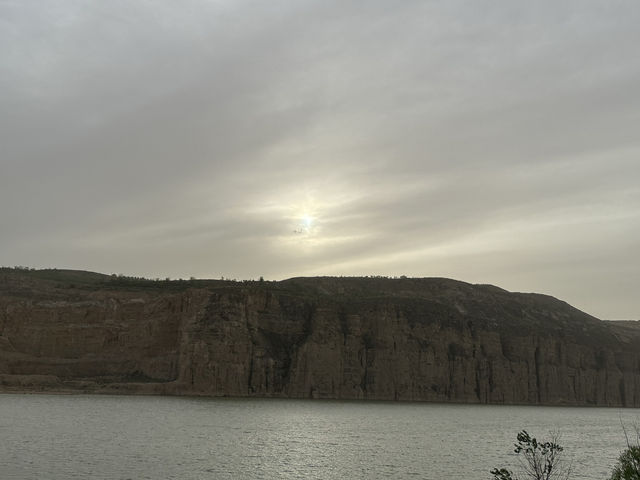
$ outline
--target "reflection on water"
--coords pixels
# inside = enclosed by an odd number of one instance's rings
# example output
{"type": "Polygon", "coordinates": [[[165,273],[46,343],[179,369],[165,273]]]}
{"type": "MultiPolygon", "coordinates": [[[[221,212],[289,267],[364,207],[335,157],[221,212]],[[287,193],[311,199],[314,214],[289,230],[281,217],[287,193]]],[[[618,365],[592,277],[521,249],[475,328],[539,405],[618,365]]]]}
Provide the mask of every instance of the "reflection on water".
{"type": "Polygon", "coordinates": [[[625,444],[620,422],[635,423],[640,417],[640,409],[451,405],[444,404],[248,399],[210,399],[166,397],[27,395],[0,395],[0,479],[155,479],[331,479],[419,478],[424,479],[463,478],[488,479],[491,467],[508,465],[515,461],[511,448],[517,431],[524,428],[541,437],[551,430],[560,430],[567,455],[573,459],[575,479],[606,479],[618,454],[625,444]]]}

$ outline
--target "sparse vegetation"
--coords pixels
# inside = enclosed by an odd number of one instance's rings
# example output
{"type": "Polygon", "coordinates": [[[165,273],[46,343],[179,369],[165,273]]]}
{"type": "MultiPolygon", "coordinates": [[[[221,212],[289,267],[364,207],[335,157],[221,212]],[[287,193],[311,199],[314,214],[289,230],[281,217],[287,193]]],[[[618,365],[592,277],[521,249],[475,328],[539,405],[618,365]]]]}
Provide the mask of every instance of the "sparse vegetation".
{"type": "Polygon", "coordinates": [[[177,291],[189,288],[218,288],[222,287],[239,288],[249,286],[263,285],[270,283],[261,276],[262,280],[240,280],[223,277],[223,280],[211,279],[198,279],[192,276],[187,280],[181,278],[161,277],[149,278],[141,276],[133,276],[120,273],[104,274],[85,271],[62,269],[38,269],[22,266],[8,267],[0,266],[0,274],[15,278],[32,279],[47,282],[51,287],[59,289],[74,289],[89,290],[104,289],[115,290],[119,289],[134,290],[166,290],[177,291]]]}
{"type": "Polygon", "coordinates": [[[505,468],[494,468],[491,472],[495,480],[523,480],[527,478],[535,480],[565,480],[569,478],[571,473],[571,464],[565,462],[562,456],[564,448],[558,444],[559,438],[559,433],[552,433],[549,441],[542,442],[531,436],[525,429],[517,434],[517,441],[514,445],[514,451],[518,456],[520,467],[520,477],[512,471],[505,468]]]}
{"type": "Polygon", "coordinates": [[[609,480],[640,480],[640,428],[638,425],[634,426],[635,434],[635,439],[631,439],[626,429],[623,424],[623,430],[626,438],[627,448],[620,455],[609,480]]]}

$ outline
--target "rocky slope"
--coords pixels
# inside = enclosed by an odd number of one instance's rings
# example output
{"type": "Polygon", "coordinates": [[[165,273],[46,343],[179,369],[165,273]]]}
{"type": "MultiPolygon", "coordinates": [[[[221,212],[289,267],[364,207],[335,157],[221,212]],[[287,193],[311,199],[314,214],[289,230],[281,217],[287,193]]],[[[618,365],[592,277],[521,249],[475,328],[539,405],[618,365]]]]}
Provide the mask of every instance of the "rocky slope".
{"type": "Polygon", "coordinates": [[[640,328],[637,322],[602,322],[550,296],[511,293],[489,285],[474,285],[446,279],[324,278],[300,278],[277,282],[179,281],[161,282],[115,278],[86,272],[58,271],[21,271],[2,269],[0,273],[0,391],[69,391],[320,398],[628,406],[640,407],[640,328]]]}

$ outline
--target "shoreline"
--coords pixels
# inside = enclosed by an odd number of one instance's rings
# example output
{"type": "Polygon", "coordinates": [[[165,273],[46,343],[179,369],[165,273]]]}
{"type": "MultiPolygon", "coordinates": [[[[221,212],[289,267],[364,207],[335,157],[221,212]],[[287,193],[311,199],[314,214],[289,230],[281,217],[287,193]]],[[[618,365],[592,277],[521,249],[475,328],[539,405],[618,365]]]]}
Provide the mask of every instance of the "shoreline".
{"type": "Polygon", "coordinates": [[[640,410],[640,407],[630,407],[619,405],[600,405],[561,403],[551,404],[513,403],[491,403],[448,401],[414,400],[399,400],[376,398],[325,398],[293,397],[284,395],[270,396],[248,395],[244,396],[230,395],[213,395],[205,393],[189,392],[182,393],[169,391],[161,392],[140,388],[143,384],[138,384],[133,388],[120,388],[122,384],[106,388],[87,390],[68,388],[54,388],[50,389],[36,388],[0,388],[0,395],[48,395],[71,396],[119,396],[164,397],[210,399],[249,400],[285,400],[311,402],[371,403],[379,403],[403,405],[417,405],[421,404],[438,405],[526,407],[562,408],[607,409],[640,410]]]}

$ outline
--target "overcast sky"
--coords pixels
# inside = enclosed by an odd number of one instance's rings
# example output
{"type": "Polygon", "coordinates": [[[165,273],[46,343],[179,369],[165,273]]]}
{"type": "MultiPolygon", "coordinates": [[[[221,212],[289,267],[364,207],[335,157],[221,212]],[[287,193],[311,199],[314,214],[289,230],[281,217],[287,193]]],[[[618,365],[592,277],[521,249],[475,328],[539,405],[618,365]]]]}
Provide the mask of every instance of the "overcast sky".
{"type": "Polygon", "coordinates": [[[379,275],[438,276],[554,295],[602,319],[640,319],[640,3],[636,0],[357,1],[119,0],[6,0],[0,1],[0,264],[81,269],[153,277],[255,278],[278,279],[306,275],[379,275]]]}

